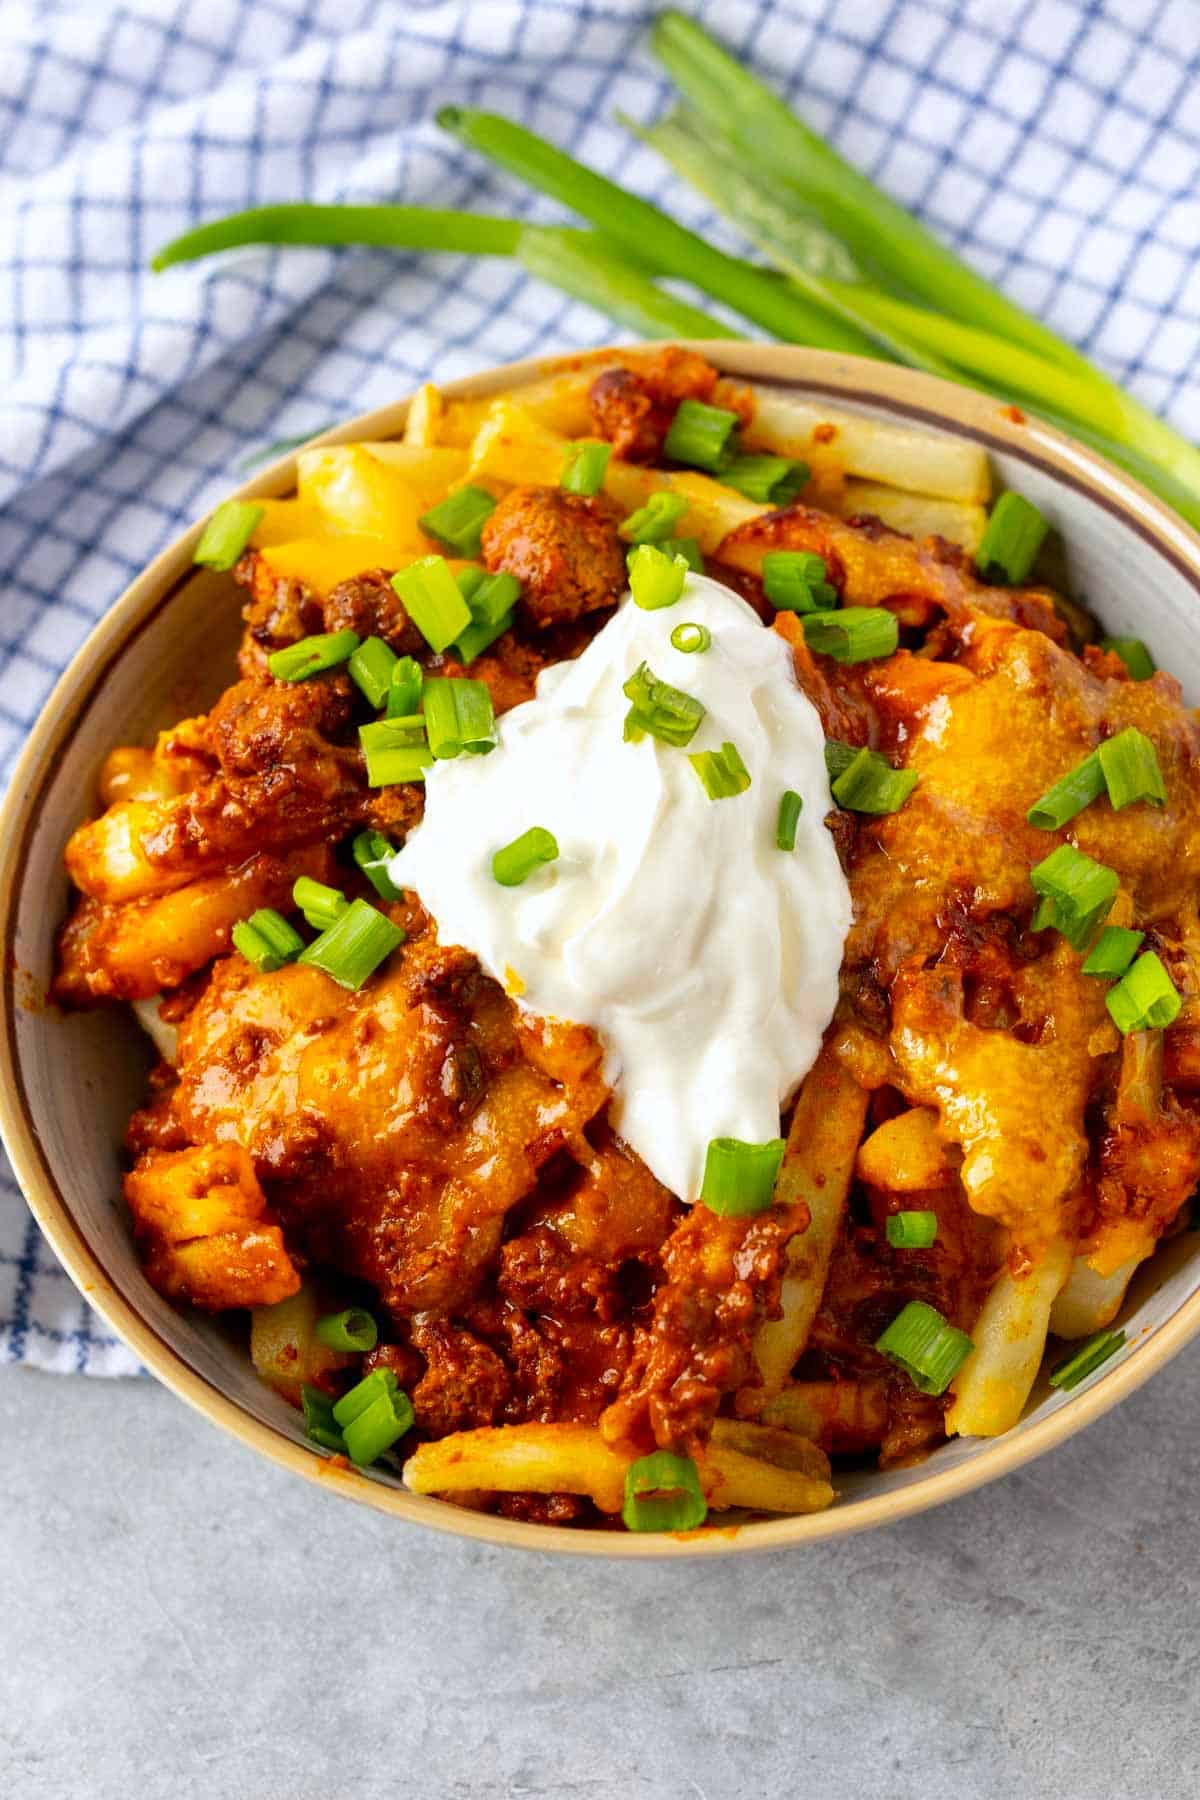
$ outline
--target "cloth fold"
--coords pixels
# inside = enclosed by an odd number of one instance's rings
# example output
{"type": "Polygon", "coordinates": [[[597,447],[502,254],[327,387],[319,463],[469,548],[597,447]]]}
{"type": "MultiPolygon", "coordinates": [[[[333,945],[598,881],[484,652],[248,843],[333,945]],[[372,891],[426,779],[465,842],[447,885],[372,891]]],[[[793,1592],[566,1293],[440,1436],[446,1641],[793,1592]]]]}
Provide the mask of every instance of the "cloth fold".
{"type": "MultiPolygon", "coordinates": [[[[60,670],[102,612],[155,553],[234,482],[248,452],[389,400],[418,384],[537,352],[587,347],[619,336],[601,315],[536,284],[507,262],[330,250],[250,250],[151,276],[148,258],[163,242],[204,218],[270,201],[395,199],[552,219],[555,209],[481,166],[432,124],[434,109],[454,100],[511,114],[733,247],[739,242],[614,122],[615,109],[650,118],[670,91],[643,47],[654,8],[633,0],[120,0],[13,0],[0,11],[0,216],[7,253],[0,293],[0,580],[0,776],[4,777],[60,670]]],[[[688,7],[788,94],[803,116],[994,279],[1187,431],[1200,429],[1200,23],[1188,0],[717,0],[688,7]]],[[[97,1374],[132,1373],[137,1363],[73,1291],[7,1178],[0,1187],[0,1359],[97,1374]]]]}

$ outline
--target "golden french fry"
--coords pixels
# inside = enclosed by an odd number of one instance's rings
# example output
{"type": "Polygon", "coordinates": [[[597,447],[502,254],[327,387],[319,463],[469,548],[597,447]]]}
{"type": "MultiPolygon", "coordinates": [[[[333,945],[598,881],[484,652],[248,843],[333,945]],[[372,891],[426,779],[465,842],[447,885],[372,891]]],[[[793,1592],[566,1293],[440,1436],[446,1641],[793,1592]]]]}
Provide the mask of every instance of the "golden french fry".
{"type": "Polygon", "coordinates": [[[905,492],[878,482],[848,480],[832,509],[847,519],[862,515],[875,515],[891,528],[917,539],[936,535],[973,554],[981,541],[987,524],[987,515],[983,506],[940,497],[905,492]]]}
{"type": "Polygon", "coordinates": [[[955,437],[880,421],[778,391],[755,387],[755,416],[746,440],[750,445],[801,458],[815,454],[839,460],[847,474],[899,489],[976,505],[986,501],[992,492],[988,458],[982,447],[955,437]]]}
{"type": "Polygon", "coordinates": [[[1071,1245],[1061,1238],[1053,1242],[1021,1281],[1002,1271],[987,1296],[971,1334],[974,1347],[952,1384],[954,1398],[947,1417],[947,1432],[967,1436],[998,1436],[1017,1423],[1037,1375],[1045,1349],[1052,1303],[1068,1277],[1072,1259],[1071,1245]]]}

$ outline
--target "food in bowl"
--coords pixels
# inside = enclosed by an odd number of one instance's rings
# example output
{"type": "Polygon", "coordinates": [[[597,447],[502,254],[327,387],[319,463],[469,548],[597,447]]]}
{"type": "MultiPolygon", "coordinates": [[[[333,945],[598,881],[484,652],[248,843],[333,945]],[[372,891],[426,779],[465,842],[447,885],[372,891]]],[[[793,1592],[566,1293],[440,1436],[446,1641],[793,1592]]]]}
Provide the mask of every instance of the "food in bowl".
{"type": "Polygon", "coordinates": [[[1045,523],[1015,494],[985,512],[991,479],[980,447],[725,381],[693,352],[608,357],[485,402],[417,398],[402,442],[317,447],[299,456],[297,497],[220,508],[196,552],[246,592],[239,678],[208,713],[107,759],[98,817],[74,833],[66,861],[80,896],[61,933],[56,994],[65,1005],[133,1002],[162,1054],[130,1131],[126,1196],[147,1278],[179,1305],[250,1314],[250,1352],[263,1379],[303,1410],[313,1444],[363,1466],[399,1459],[410,1488],[511,1517],[633,1530],[693,1529],[710,1513],[811,1511],[830,1504],[842,1459],[907,1463],[953,1434],[996,1435],[1017,1421],[1053,1334],[1069,1346],[1052,1379],[1073,1386],[1121,1347],[1112,1325],[1133,1270],[1181,1220],[1200,1168],[1193,1000],[1196,724],[1138,642],[1106,640],[1083,608],[1030,579],[1045,523]]]}

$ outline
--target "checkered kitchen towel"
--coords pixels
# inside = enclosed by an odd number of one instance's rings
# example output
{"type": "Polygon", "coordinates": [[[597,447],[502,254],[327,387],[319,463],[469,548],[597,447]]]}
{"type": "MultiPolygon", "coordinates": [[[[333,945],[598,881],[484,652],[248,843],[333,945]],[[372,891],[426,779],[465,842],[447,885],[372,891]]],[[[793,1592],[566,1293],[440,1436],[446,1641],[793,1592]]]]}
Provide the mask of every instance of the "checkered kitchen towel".
{"type": "MultiPolygon", "coordinates": [[[[6,771],[61,667],[124,585],[179,529],[221,496],[248,450],[392,399],[426,377],[448,378],[536,351],[595,345],[614,335],[604,318],[497,264],[363,252],[249,251],[154,278],[145,271],[152,250],[196,220],[271,200],[402,200],[554,217],[554,211],[479,166],[432,125],[436,106],[451,100],[506,111],[709,230],[707,214],[613,123],[614,108],[649,117],[667,91],[639,46],[652,7],[624,0],[9,0],[0,7],[0,343],[6,356],[0,448],[0,766],[6,771]]],[[[713,0],[695,10],[791,96],[805,117],[1002,285],[1183,427],[1200,434],[1200,14],[1192,0],[713,0]]],[[[73,1292],[8,1182],[0,1191],[0,1359],[97,1374],[132,1373],[135,1361],[73,1292]]]]}

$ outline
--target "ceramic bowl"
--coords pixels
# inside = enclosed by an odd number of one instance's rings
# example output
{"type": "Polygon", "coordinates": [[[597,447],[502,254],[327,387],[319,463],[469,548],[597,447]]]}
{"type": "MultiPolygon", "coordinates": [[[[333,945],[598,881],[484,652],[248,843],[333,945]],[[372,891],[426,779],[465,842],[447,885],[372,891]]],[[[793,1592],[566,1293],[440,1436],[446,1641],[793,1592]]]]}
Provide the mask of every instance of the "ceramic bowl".
{"type": "MultiPolygon", "coordinates": [[[[191,565],[197,525],[157,558],[104,617],[58,683],[19,762],[0,823],[5,853],[0,885],[0,921],[8,968],[0,1062],[0,1127],[19,1180],[44,1232],[78,1287],[152,1372],[217,1426],[293,1471],[403,1520],[504,1546],[622,1558],[724,1556],[804,1544],[897,1520],[996,1479],[1067,1438],[1136,1388],[1200,1329],[1200,1236],[1181,1233],[1144,1266],[1121,1314],[1130,1345],[1075,1395],[1053,1392],[1042,1377],[1018,1426],[997,1440],[953,1440],[916,1467],[842,1477],[835,1506],[817,1515],[766,1519],[677,1539],[574,1531],[507,1521],[410,1494],[388,1475],[335,1468],[304,1441],[298,1415],[257,1380],[243,1346],[218,1323],[176,1312],[149,1286],[138,1265],[120,1198],[121,1134],[142,1090],[149,1058],[133,1020],[117,1009],[65,1016],[42,1001],[51,974],[54,932],[68,905],[61,855],[70,832],[90,811],[97,768],[111,745],[137,741],[209,702],[231,677],[240,623],[229,580],[191,565]]],[[[1194,703],[1200,700],[1200,539],[1145,491],[1069,439],[971,391],[911,371],[805,349],[721,342],[702,347],[729,374],[782,385],[884,418],[942,429],[986,445],[999,478],[1034,501],[1061,532],[1069,561],[1069,583],[1114,633],[1142,636],[1194,703]]],[[[327,443],[393,436],[402,430],[408,403],[401,401],[323,434],[327,443]]],[[[478,397],[546,375],[545,361],[529,361],[449,385],[451,395],[478,397]]],[[[294,486],[294,456],[288,455],[239,489],[237,497],[286,494],[294,486]]]]}

